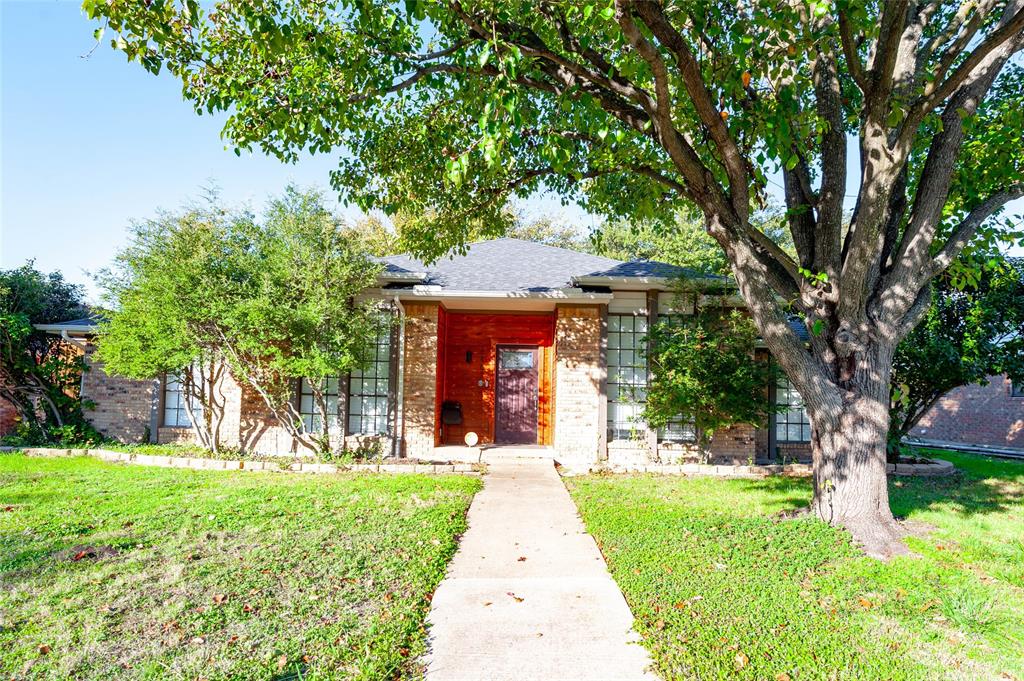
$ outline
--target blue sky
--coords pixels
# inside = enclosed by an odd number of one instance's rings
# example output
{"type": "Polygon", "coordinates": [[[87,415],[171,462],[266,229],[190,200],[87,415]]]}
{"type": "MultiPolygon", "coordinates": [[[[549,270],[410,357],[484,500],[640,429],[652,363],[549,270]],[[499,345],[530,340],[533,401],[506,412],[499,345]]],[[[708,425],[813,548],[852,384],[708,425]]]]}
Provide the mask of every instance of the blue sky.
{"type": "MultiPolygon", "coordinates": [[[[18,1],[0,0],[2,87],[2,120],[0,197],[0,268],[14,267],[33,257],[42,271],[61,270],[71,281],[91,285],[89,274],[109,264],[112,253],[125,243],[128,222],[152,216],[157,208],[175,208],[214,183],[226,201],[261,206],[268,195],[278,192],[289,182],[326,188],[336,158],[320,155],[290,166],[260,155],[237,157],[220,138],[222,118],[199,116],[182,100],[178,83],[170,77],[154,77],[103,44],[86,59],[82,58],[94,46],[93,27],[76,2],[57,0],[18,1]]],[[[588,228],[593,219],[575,207],[565,208],[547,197],[529,209],[533,213],[564,217],[588,228]]],[[[359,217],[355,210],[340,210],[350,218],[359,217]]]]}
{"type": "MultiPolygon", "coordinates": [[[[217,185],[225,201],[260,206],[267,196],[281,190],[288,182],[325,188],[336,160],[328,156],[310,157],[290,166],[268,157],[233,154],[220,139],[221,118],[196,115],[190,105],[182,100],[178,83],[169,77],[154,77],[103,44],[85,59],[93,44],[93,27],[75,2],[67,0],[0,0],[0,225],[0,268],[14,267],[33,257],[42,271],[61,270],[70,280],[90,286],[90,273],[108,265],[112,254],[125,243],[128,222],[152,216],[157,208],[174,208],[199,194],[204,186],[217,185]]],[[[566,208],[550,197],[541,197],[524,207],[528,214],[560,217],[589,230],[595,219],[573,206],[566,208]]]]}

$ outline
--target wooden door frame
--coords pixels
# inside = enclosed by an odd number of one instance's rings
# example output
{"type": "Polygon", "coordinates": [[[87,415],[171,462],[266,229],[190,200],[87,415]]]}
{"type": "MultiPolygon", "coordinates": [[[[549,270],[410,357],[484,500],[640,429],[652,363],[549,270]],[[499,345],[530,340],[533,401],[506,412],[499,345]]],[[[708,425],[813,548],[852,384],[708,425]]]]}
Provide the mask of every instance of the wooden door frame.
{"type": "Polygon", "coordinates": [[[536,374],[535,407],[536,417],[534,427],[534,444],[539,444],[542,439],[540,420],[540,397],[542,378],[542,371],[541,362],[543,358],[543,348],[540,344],[520,343],[493,343],[494,361],[493,392],[494,396],[493,417],[493,440],[495,445],[508,444],[498,442],[499,422],[499,386],[498,379],[500,368],[500,350],[505,349],[530,349],[534,354],[534,369],[536,374]]]}

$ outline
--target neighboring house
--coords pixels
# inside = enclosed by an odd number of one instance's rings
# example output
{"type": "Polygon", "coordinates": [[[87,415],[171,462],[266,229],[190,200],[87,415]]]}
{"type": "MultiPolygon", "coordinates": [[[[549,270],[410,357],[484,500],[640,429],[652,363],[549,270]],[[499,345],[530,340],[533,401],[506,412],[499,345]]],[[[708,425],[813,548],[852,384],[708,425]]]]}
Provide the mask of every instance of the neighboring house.
{"type": "MultiPolygon", "coordinates": [[[[678,267],[650,261],[623,262],[512,238],[470,244],[466,253],[428,265],[404,256],[387,257],[378,288],[365,295],[390,301],[401,321],[378,339],[372,364],[329,384],[337,398],[339,426],[355,440],[384,436],[398,454],[420,458],[453,458],[473,435],[482,444],[538,447],[570,465],[643,460],[677,461],[699,459],[688,424],[678,423],[655,433],[638,419],[649,374],[644,352],[647,330],[663,315],[692,314],[695,298],[674,294],[679,277],[688,278],[697,290],[717,281],[678,267]]],[[[192,437],[175,377],[138,382],[109,376],[93,360],[92,343],[85,354],[91,368],[83,378],[83,396],[96,405],[87,415],[98,430],[119,440],[173,442],[192,437]]],[[[777,402],[791,407],[764,430],[742,425],[715,434],[709,455],[713,462],[741,463],[779,457],[807,459],[811,429],[799,397],[784,379],[766,389],[777,402]]],[[[274,423],[254,392],[228,378],[220,388],[227,414],[221,432],[224,443],[271,454],[294,451],[292,439],[274,423]]],[[[309,428],[319,428],[305,384],[298,382],[295,401],[309,428]]],[[[44,330],[89,339],[96,333],[94,325],[78,322],[47,326],[44,330]]]]}
{"type": "Polygon", "coordinates": [[[1024,385],[1013,384],[1007,376],[988,376],[988,384],[962,386],[951,391],[941,398],[921,419],[911,433],[911,438],[940,443],[971,445],[1002,449],[1016,449],[1024,451],[1024,385]]]}

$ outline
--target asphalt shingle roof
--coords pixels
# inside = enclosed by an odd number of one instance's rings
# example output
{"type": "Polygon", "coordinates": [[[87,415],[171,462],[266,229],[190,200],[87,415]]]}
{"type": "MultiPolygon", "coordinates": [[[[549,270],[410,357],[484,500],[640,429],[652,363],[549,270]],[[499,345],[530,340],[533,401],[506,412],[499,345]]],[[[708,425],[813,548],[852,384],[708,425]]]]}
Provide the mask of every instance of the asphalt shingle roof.
{"type": "Polygon", "coordinates": [[[705,274],[692,269],[652,260],[635,260],[627,262],[620,262],[615,266],[606,270],[588,273],[588,276],[613,277],[661,278],[670,279],[680,277],[714,279],[725,279],[719,275],[705,274]]]}
{"type": "Polygon", "coordinates": [[[427,277],[423,284],[435,285],[454,290],[504,291],[542,291],[572,286],[572,278],[606,270],[628,264],[617,260],[513,238],[503,238],[469,244],[466,255],[455,255],[428,265],[407,255],[390,256],[382,259],[386,267],[386,273],[405,274],[416,272],[426,273],[427,277]]]}

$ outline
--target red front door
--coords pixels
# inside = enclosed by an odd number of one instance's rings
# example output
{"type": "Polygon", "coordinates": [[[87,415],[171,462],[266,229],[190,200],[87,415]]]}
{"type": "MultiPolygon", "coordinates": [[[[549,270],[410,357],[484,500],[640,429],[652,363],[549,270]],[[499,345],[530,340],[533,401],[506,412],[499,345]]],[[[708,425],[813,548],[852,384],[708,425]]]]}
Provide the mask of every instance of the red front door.
{"type": "Polygon", "coordinates": [[[497,346],[495,398],[495,441],[500,444],[536,444],[538,423],[538,363],[539,355],[537,346],[497,346]]]}

